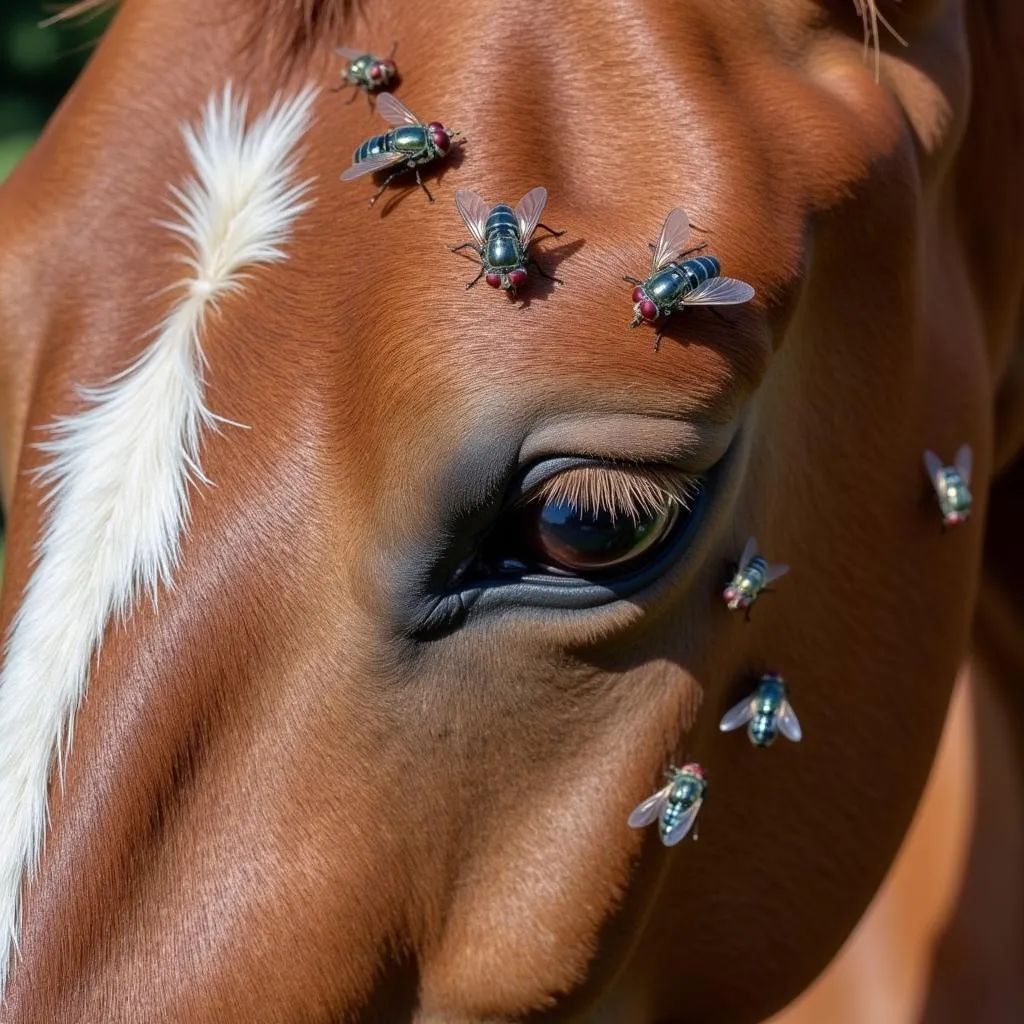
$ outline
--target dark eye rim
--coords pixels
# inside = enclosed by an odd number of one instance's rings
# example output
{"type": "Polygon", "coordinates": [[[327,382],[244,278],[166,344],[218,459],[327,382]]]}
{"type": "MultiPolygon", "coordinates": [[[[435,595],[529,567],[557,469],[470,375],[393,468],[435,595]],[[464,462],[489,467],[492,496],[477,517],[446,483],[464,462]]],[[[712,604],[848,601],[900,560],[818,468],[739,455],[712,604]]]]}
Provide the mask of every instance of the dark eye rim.
{"type": "MultiPolygon", "coordinates": [[[[701,475],[701,490],[688,516],[683,516],[652,558],[645,560],[635,571],[597,582],[578,576],[525,575],[514,578],[495,576],[472,578],[460,573],[427,607],[409,634],[412,639],[433,640],[447,635],[468,621],[489,619],[496,614],[583,614],[597,612],[656,590],[676,576],[689,571],[701,554],[701,546],[694,543],[710,517],[717,515],[733,487],[744,444],[738,444],[744,433],[741,429],[720,460],[701,475]]],[[[510,499],[520,495],[546,478],[569,467],[597,463],[609,465],[609,461],[574,457],[548,459],[541,470],[526,471],[521,485],[510,492],[510,499]]]]}

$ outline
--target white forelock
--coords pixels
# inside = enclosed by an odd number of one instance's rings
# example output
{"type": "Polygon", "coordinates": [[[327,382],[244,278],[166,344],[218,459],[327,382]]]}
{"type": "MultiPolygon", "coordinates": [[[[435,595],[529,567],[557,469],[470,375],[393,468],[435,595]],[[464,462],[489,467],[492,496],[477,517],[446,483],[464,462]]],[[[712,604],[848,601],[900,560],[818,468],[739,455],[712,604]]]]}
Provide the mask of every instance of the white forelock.
{"type": "Polygon", "coordinates": [[[186,245],[180,298],[156,330],[154,340],[127,370],[102,387],[83,389],[84,411],[56,420],[43,447],[51,458],[39,475],[47,486],[47,509],[34,568],[8,636],[0,683],[0,999],[17,945],[23,880],[30,882],[39,864],[47,820],[47,794],[50,772],[69,752],[74,722],[104,630],[112,617],[126,616],[141,593],[169,584],[179,556],[181,532],[189,520],[189,479],[205,480],[199,467],[201,433],[218,419],[205,407],[202,344],[203,322],[223,294],[242,290],[246,268],[284,260],[283,246],[298,215],[309,206],[309,181],[299,182],[297,144],[309,126],[316,90],[308,87],[286,101],[278,97],[247,129],[245,100],[234,98],[230,85],[207,101],[199,128],[182,128],[195,175],[173,193],[174,220],[162,225],[186,245]]]}

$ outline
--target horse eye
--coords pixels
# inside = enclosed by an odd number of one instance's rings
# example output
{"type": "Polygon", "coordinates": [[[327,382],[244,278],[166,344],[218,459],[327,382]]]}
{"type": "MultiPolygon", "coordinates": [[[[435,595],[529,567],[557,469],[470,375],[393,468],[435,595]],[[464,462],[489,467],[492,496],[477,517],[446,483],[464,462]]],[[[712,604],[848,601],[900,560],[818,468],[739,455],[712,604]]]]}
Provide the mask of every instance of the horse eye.
{"type": "Polygon", "coordinates": [[[699,487],[694,479],[672,471],[653,478],[638,470],[623,471],[601,467],[590,467],[581,471],[571,471],[554,478],[512,509],[492,533],[484,553],[484,563],[505,573],[537,572],[585,577],[613,577],[636,569],[688,516],[699,487]]]}
{"type": "Polygon", "coordinates": [[[530,539],[541,563],[582,575],[623,569],[630,563],[638,561],[670,533],[678,518],[679,506],[673,503],[632,516],[615,513],[606,507],[595,510],[579,509],[564,500],[552,499],[535,505],[525,525],[532,535],[530,539]]]}

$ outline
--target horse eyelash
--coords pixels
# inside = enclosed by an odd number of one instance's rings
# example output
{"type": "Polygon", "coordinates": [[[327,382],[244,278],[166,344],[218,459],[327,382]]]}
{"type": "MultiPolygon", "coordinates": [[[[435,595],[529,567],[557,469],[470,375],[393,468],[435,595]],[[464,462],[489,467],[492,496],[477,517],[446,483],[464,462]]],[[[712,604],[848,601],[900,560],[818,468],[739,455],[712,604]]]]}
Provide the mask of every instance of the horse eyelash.
{"type": "Polygon", "coordinates": [[[607,466],[582,466],[561,472],[539,485],[526,499],[530,503],[566,503],[578,513],[594,515],[602,512],[610,514],[613,522],[622,515],[636,523],[677,506],[688,512],[700,491],[700,477],[671,467],[607,466]]]}

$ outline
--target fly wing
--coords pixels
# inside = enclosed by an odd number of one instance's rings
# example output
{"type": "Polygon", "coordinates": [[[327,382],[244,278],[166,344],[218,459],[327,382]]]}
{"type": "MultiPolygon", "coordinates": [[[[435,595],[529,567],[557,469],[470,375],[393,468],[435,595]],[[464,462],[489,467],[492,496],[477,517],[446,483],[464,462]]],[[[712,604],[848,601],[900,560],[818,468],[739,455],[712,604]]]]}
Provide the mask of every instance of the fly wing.
{"type": "Polygon", "coordinates": [[[786,564],[781,564],[777,565],[769,565],[767,569],[765,578],[766,583],[770,583],[782,577],[788,572],[790,567],[786,564]]]}
{"type": "Polygon", "coordinates": [[[690,227],[687,214],[682,208],[677,208],[669,212],[663,225],[662,231],[654,250],[651,271],[652,275],[674,259],[684,250],[690,234],[690,227]]]}
{"type": "Polygon", "coordinates": [[[404,154],[397,152],[375,154],[358,163],[354,163],[340,175],[341,180],[350,181],[365,175],[388,168],[404,159],[404,154]]]}
{"type": "Polygon", "coordinates": [[[729,732],[739,728],[750,722],[754,715],[756,703],[754,696],[749,696],[734,706],[724,715],[719,724],[720,731],[729,732]]]}
{"type": "Polygon", "coordinates": [[[755,536],[751,536],[747,540],[739,561],[738,566],[739,571],[744,570],[757,552],[757,544],[755,536]]]}
{"type": "Polygon", "coordinates": [[[788,701],[785,701],[778,719],[779,728],[783,735],[789,740],[793,742],[800,742],[802,738],[802,730],[797,717],[792,707],[788,701]]]}
{"type": "Polygon", "coordinates": [[[536,187],[525,194],[515,208],[515,215],[519,228],[521,241],[524,247],[528,244],[538,224],[547,201],[547,190],[543,187],[536,187]]]}
{"type": "Polygon", "coordinates": [[[455,202],[459,212],[477,244],[482,246],[485,242],[485,228],[490,209],[482,198],[471,190],[460,189],[455,192],[455,202]]]}
{"type": "Polygon", "coordinates": [[[691,807],[687,809],[676,823],[666,831],[663,837],[664,846],[674,846],[687,836],[695,821],[702,804],[702,799],[698,798],[691,807]]]}
{"type": "Polygon", "coordinates": [[[392,126],[399,127],[406,125],[421,125],[421,121],[391,93],[382,93],[376,101],[376,109],[379,115],[392,126]]]}
{"type": "Polygon", "coordinates": [[[361,51],[348,47],[341,46],[335,48],[335,52],[340,55],[351,61],[355,61],[362,57],[367,55],[365,51],[361,51]]]}
{"type": "Polygon", "coordinates": [[[629,826],[633,828],[643,828],[658,818],[666,805],[671,786],[669,785],[660,790],[638,805],[630,815],[628,821],[629,826]]]}
{"type": "Polygon", "coordinates": [[[955,457],[954,464],[965,484],[969,486],[972,472],[973,453],[970,445],[963,445],[958,450],[955,457]]]}
{"type": "Polygon", "coordinates": [[[933,486],[938,492],[941,488],[942,472],[944,468],[942,461],[934,452],[927,450],[924,452],[923,459],[927,474],[933,486]]]}
{"type": "Polygon", "coordinates": [[[748,284],[738,280],[726,277],[714,277],[703,282],[682,300],[684,305],[728,305],[746,303],[755,296],[755,290],[748,284]]]}

